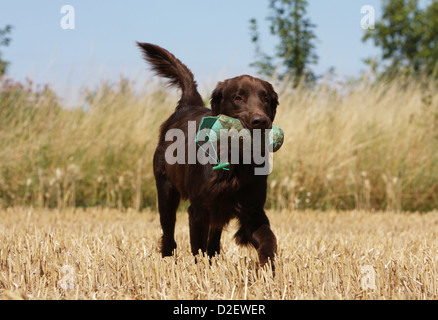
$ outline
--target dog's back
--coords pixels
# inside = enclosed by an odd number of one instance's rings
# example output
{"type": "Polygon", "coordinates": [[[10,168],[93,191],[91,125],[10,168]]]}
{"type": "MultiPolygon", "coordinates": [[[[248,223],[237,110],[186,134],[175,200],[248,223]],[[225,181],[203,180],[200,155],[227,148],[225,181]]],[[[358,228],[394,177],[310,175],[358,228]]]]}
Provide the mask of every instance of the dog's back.
{"type": "Polygon", "coordinates": [[[189,150],[189,143],[194,143],[194,136],[189,142],[188,125],[188,121],[195,121],[197,126],[203,117],[211,115],[211,110],[205,107],[204,103],[197,89],[197,84],[192,73],[186,65],[185,65],[170,52],[156,45],[147,43],[137,43],[143,53],[145,60],[150,63],[153,71],[158,75],[167,79],[170,86],[176,87],[181,90],[181,97],[176,108],[174,113],[161,125],[159,141],[154,157],[154,171],[156,178],[164,174],[176,188],[183,199],[188,199],[185,176],[187,171],[186,162],[181,164],[169,164],[165,158],[165,153],[167,149],[172,143],[172,141],[166,141],[165,137],[169,130],[175,129],[182,130],[184,134],[185,144],[184,149],[189,150]]]}

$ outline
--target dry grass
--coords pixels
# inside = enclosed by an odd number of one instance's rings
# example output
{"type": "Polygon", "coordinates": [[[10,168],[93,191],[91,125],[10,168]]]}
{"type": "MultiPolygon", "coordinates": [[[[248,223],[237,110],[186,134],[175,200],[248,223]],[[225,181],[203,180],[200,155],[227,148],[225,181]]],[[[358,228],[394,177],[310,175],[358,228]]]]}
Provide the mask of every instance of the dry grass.
{"type": "MultiPolygon", "coordinates": [[[[363,78],[355,84],[334,85],[326,81],[314,89],[302,88],[293,91],[287,83],[274,86],[281,96],[276,123],[285,129],[285,144],[275,156],[274,170],[269,179],[270,189],[266,206],[273,209],[359,210],[430,211],[438,209],[438,91],[435,83],[430,82],[427,87],[416,79],[398,79],[390,83],[375,83],[363,78]]],[[[157,142],[159,125],[172,113],[179,97],[177,93],[151,82],[136,90],[139,85],[123,79],[114,85],[101,84],[93,93],[87,92],[75,110],[66,110],[53,102],[53,96],[46,92],[37,97],[26,90],[0,82],[0,207],[25,206],[59,208],[79,206],[144,209],[155,208],[156,191],[152,171],[152,155],[157,142]]],[[[213,87],[203,94],[207,100],[213,87]]]]}
{"type": "Polygon", "coordinates": [[[0,298],[7,299],[385,299],[436,299],[438,295],[438,246],[437,239],[438,211],[426,214],[377,213],[365,212],[269,211],[272,226],[279,239],[279,251],[275,278],[269,269],[257,270],[255,266],[256,252],[252,249],[239,248],[232,241],[234,225],[230,225],[222,240],[223,254],[213,260],[211,266],[205,257],[196,264],[189,251],[187,216],[181,212],[178,217],[176,236],[179,247],[176,257],[162,259],[158,251],[160,232],[158,213],[151,211],[139,213],[133,210],[123,212],[112,209],[89,209],[85,211],[74,209],[55,210],[24,208],[10,208],[0,212],[0,298]],[[373,277],[375,271],[374,281],[362,282],[373,277]]]}

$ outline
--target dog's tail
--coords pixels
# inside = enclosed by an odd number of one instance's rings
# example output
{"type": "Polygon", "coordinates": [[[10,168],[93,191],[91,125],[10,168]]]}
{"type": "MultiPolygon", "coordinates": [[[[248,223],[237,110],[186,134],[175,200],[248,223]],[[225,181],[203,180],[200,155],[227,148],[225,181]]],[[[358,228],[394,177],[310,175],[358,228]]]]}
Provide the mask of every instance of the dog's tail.
{"type": "Polygon", "coordinates": [[[182,92],[182,95],[177,109],[189,106],[204,106],[204,103],[197,89],[197,84],[192,73],[186,65],[185,65],[170,52],[156,45],[145,43],[141,43],[137,42],[138,47],[139,46],[143,53],[145,60],[152,65],[152,70],[158,75],[168,79],[169,85],[180,88],[182,92]]]}

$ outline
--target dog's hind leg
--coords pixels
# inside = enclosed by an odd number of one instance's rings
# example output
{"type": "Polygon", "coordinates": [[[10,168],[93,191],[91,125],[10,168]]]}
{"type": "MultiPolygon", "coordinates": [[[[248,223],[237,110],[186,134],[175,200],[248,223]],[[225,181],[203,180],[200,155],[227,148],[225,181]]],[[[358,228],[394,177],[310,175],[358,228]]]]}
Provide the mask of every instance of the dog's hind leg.
{"type": "Polygon", "coordinates": [[[161,243],[161,252],[163,257],[170,256],[172,255],[177,246],[174,236],[176,219],[176,212],[180,202],[180,194],[174,185],[169,180],[166,175],[161,174],[156,176],[156,183],[158,195],[158,205],[160,217],[160,221],[163,232],[161,243]]]}
{"type": "Polygon", "coordinates": [[[196,256],[199,252],[200,249],[203,253],[207,251],[207,243],[209,231],[209,217],[208,212],[202,212],[202,209],[197,207],[192,204],[188,209],[189,216],[190,238],[192,254],[196,256]]]}

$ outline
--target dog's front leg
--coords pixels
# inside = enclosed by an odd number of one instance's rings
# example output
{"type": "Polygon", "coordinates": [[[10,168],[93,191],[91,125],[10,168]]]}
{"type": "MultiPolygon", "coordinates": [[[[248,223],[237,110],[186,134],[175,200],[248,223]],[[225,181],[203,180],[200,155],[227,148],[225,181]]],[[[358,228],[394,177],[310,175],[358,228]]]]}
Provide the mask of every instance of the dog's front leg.
{"type": "Polygon", "coordinates": [[[198,253],[199,255],[199,250],[204,253],[207,249],[207,243],[209,231],[209,217],[208,212],[196,206],[191,205],[188,210],[189,216],[190,240],[192,253],[195,257],[198,253]]]}
{"type": "Polygon", "coordinates": [[[277,240],[269,225],[265,224],[256,229],[252,234],[252,243],[257,250],[259,258],[259,263],[262,268],[265,265],[271,260],[272,266],[274,269],[274,259],[277,252],[277,240]]]}

